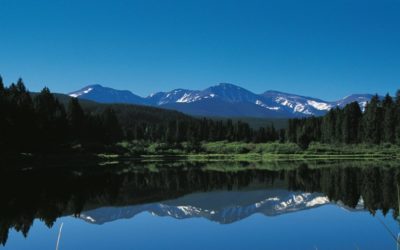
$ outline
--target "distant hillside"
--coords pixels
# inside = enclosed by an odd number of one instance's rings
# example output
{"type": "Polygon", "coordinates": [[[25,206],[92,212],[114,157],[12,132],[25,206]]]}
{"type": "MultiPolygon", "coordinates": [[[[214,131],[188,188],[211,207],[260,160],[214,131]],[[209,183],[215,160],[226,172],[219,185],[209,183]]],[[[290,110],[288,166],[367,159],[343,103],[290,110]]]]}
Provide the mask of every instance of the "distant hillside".
{"type": "MultiPolygon", "coordinates": [[[[98,114],[102,112],[108,108],[112,108],[116,113],[120,121],[133,120],[144,120],[151,123],[168,123],[169,121],[182,120],[191,120],[195,119],[195,118],[177,111],[169,110],[164,109],[155,107],[139,105],[129,104],[110,104],[100,103],[93,101],[81,99],[79,101],[83,109],[87,112],[98,114]]],[[[66,106],[72,97],[64,94],[55,94],[58,100],[66,106]]]]}
{"type": "MultiPolygon", "coordinates": [[[[201,119],[205,116],[199,115],[193,117],[177,111],[154,107],[141,105],[125,104],[106,104],[84,99],[80,99],[79,101],[81,105],[87,112],[100,113],[106,108],[111,107],[116,110],[117,114],[123,117],[130,116],[142,118],[143,117],[150,121],[157,122],[163,122],[175,120],[180,119],[189,120],[195,118],[201,119]]],[[[240,121],[248,123],[253,129],[258,129],[267,125],[274,125],[276,129],[282,129],[287,128],[288,119],[271,118],[271,119],[266,118],[248,117],[245,116],[241,117],[228,118],[226,117],[211,116],[210,118],[216,120],[224,120],[231,119],[235,122],[240,121]]],[[[59,101],[65,105],[66,105],[72,97],[64,94],[55,94],[59,101]]]]}

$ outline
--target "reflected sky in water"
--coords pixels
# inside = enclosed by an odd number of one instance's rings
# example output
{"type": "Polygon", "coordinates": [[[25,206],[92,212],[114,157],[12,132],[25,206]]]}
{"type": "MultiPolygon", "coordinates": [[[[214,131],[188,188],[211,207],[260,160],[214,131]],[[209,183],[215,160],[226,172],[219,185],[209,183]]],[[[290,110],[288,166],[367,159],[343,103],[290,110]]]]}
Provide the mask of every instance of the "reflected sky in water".
{"type": "Polygon", "coordinates": [[[205,167],[142,168],[129,172],[115,172],[69,174],[58,171],[58,178],[39,181],[34,178],[48,178],[39,173],[31,173],[4,177],[3,182],[15,183],[15,178],[26,181],[35,179],[35,186],[25,190],[16,189],[3,193],[4,206],[0,215],[1,234],[5,243],[0,249],[55,249],[59,228],[63,224],[59,249],[256,249],[397,249],[396,238],[400,228],[397,218],[398,201],[397,192],[400,169],[396,167],[371,166],[367,168],[339,165],[331,165],[317,168],[302,164],[298,167],[280,168],[276,170],[247,168],[233,171],[220,171],[215,168],[205,167]],[[26,232],[26,238],[16,228],[26,232]],[[8,238],[4,231],[9,228],[8,238]],[[55,188],[55,183],[60,183],[59,187],[55,188]]]}
{"type": "Polygon", "coordinates": [[[349,249],[396,249],[396,243],[382,223],[394,232],[399,232],[399,224],[389,216],[384,217],[379,212],[374,218],[369,212],[363,211],[352,212],[334,205],[326,205],[318,208],[271,217],[258,214],[254,214],[249,217],[231,224],[221,224],[202,218],[178,219],[170,217],[159,217],[146,212],[141,213],[133,218],[117,220],[101,225],[91,224],[79,218],[67,217],[59,218],[53,228],[49,230],[41,221],[36,221],[27,241],[22,235],[13,231],[10,235],[9,242],[4,249],[55,249],[56,240],[60,223],[64,223],[59,249],[192,249],[349,249]]]}

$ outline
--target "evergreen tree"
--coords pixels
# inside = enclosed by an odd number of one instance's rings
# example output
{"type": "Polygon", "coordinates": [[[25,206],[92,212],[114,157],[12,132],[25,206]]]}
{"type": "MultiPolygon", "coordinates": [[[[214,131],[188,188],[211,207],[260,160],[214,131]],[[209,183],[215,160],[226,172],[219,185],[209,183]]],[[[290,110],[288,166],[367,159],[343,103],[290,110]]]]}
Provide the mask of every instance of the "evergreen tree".
{"type": "Polygon", "coordinates": [[[396,95],[396,102],[387,94],[382,102],[376,94],[367,104],[364,114],[361,110],[358,103],[354,102],[347,105],[342,109],[338,107],[330,110],[326,115],[321,118],[312,117],[301,119],[290,119],[288,123],[288,127],[286,131],[286,136],[288,141],[297,143],[304,148],[309,142],[314,141],[328,143],[358,143],[362,142],[374,144],[378,144],[382,142],[388,142],[392,143],[396,142],[400,143],[400,90],[396,95]]]}
{"type": "Polygon", "coordinates": [[[299,134],[299,136],[297,140],[298,145],[303,149],[307,149],[312,140],[307,132],[306,128],[304,126],[302,130],[299,134]]]}
{"type": "Polygon", "coordinates": [[[68,127],[65,109],[63,105],[59,103],[59,102],[46,86],[34,99],[34,103],[36,115],[36,124],[37,124],[39,140],[43,143],[43,150],[53,149],[54,146],[59,146],[63,143],[65,143],[68,132],[68,127]]]}
{"type": "Polygon", "coordinates": [[[334,143],[335,141],[336,121],[336,117],[337,109],[331,109],[323,118],[321,128],[322,138],[322,142],[327,143],[334,143]]]}
{"type": "Polygon", "coordinates": [[[367,105],[366,108],[365,113],[363,117],[363,126],[364,132],[363,130],[364,141],[368,143],[377,144],[381,143],[381,134],[382,110],[381,103],[378,96],[376,94],[367,105]]]}
{"type": "Polygon", "coordinates": [[[336,143],[342,143],[343,141],[344,136],[343,135],[343,125],[344,117],[343,110],[338,108],[337,111],[336,116],[336,120],[335,133],[334,131],[335,137],[333,137],[333,141],[336,143]]]}
{"type": "Polygon", "coordinates": [[[25,152],[29,151],[33,146],[35,142],[35,128],[32,122],[35,119],[33,103],[30,94],[27,90],[24,84],[22,79],[20,78],[16,84],[11,84],[7,92],[7,102],[10,104],[7,108],[8,118],[11,122],[6,135],[9,149],[13,151],[21,152],[25,152]]]}
{"type": "Polygon", "coordinates": [[[5,92],[5,88],[2,76],[0,74],[0,95],[4,94],[5,92]]]}
{"type": "Polygon", "coordinates": [[[354,143],[358,143],[359,141],[359,134],[361,123],[362,116],[362,112],[358,103],[357,102],[353,102],[348,105],[345,106],[343,114],[342,133],[343,131],[343,142],[347,144],[354,143]]]}
{"type": "Polygon", "coordinates": [[[113,143],[118,141],[122,139],[123,137],[123,132],[119,123],[118,119],[114,110],[109,108],[104,111],[101,118],[102,118],[102,125],[104,132],[103,136],[103,140],[107,143],[113,143]]]}
{"type": "Polygon", "coordinates": [[[297,137],[298,124],[299,120],[297,119],[290,119],[288,122],[288,127],[286,135],[288,141],[296,143],[298,135],[297,137]]]}
{"type": "Polygon", "coordinates": [[[186,123],[182,121],[177,121],[177,125],[175,137],[176,142],[180,142],[184,141],[184,140],[186,133],[186,123]]]}
{"type": "Polygon", "coordinates": [[[79,102],[77,98],[71,98],[68,104],[67,113],[67,118],[69,123],[70,129],[70,137],[74,137],[78,139],[78,140],[82,140],[85,135],[84,127],[85,125],[85,115],[83,110],[79,103],[79,102]]]}
{"type": "Polygon", "coordinates": [[[396,119],[395,133],[396,143],[400,145],[400,91],[399,89],[396,93],[395,104],[395,121],[396,119]]]}
{"type": "Polygon", "coordinates": [[[7,120],[6,113],[7,108],[6,107],[6,93],[2,77],[0,76],[0,151],[2,151],[5,149],[6,145],[6,131],[8,126],[6,124],[7,120]]]}
{"type": "Polygon", "coordinates": [[[387,94],[384,99],[382,103],[383,113],[383,127],[382,125],[383,131],[383,141],[386,142],[394,143],[395,142],[396,118],[396,108],[392,98],[389,94],[387,94]]]}

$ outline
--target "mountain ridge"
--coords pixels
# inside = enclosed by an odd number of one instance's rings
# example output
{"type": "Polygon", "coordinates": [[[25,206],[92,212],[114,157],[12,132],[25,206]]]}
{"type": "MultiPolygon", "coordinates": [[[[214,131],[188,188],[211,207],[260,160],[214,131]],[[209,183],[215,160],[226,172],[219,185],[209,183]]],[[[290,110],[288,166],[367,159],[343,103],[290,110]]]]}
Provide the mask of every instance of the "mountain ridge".
{"type": "Polygon", "coordinates": [[[135,94],[128,90],[118,90],[97,84],[89,85],[79,90],[68,93],[69,96],[104,103],[122,103],[153,106],[168,109],[176,110],[191,115],[205,116],[238,117],[242,116],[265,118],[288,118],[314,116],[320,116],[325,114],[331,109],[337,107],[342,107],[354,101],[358,102],[363,111],[367,103],[374,96],[370,94],[353,94],[336,101],[327,101],[317,98],[287,93],[274,90],[268,90],[260,94],[254,93],[242,87],[229,83],[221,83],[202,90],[192,90],[180,88],[165,92],[159,92],[143,97],[135,94]]]}

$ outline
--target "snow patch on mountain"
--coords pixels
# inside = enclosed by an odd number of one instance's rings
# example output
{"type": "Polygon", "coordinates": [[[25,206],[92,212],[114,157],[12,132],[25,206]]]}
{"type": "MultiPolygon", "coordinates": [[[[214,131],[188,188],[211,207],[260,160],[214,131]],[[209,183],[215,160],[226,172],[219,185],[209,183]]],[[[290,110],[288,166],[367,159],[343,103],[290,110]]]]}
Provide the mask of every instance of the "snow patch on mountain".
{"type": "Polygon", "coordinates": [[[332,105],[328,103],[323,102],[319,102],[312,100],[307,100],[307,103],[313,107],[319,110],[324,110],[326,111],[331,109],[332,107],[332,105]]]}
{"type": "Polygon", "coordinates": [[[197,95],[194,95],[190,93],[185,93],[182,97],[175,101],[178,103],[189,103],[194,102],[200,100],[201,100],[201,96],[197,95]]]}
{"type": "Polygon", "coordinates": [[[82,95],[87,94],[93,90],[93,88],[91,87],[87,87],[89,88],[80,91],[69,94],[70,97],[77,98],[82,95]]]}
{"type": "Polygon", "coordinates": [[[281,107],[273,106],[272,107],[265,104],[261,101],[259,100],[257,100],[256,103],[256,105],[258,105],[264,108],[271,110],[279,110],[280,108],[281,107]]]}
{"type": "Polygon", "coordinates": [[[329,203],[329,201],[328,197],[316,197],[316,198],[310,201],[306,202],[306,207],[313,207],[317,205],[322,205],[328,203],[329,203]]]}
{"type": "Polygon", "coordinates": [[[296,101],[290,100],[284,97],[279,97],[275,99],[275,100],[277,104],[287,107],[291,109],[293,113],[299,113],[307,115],[311,115],[314,113],[310,111],[304,103],[296,101]]]}
{"type": "Polygon", "coordinates": [[[287,99],[283,97],[279,97],[274,100],[279,104],[284,105],[282,106],[286,106],[290,108],[294,108],[295,105],[287,99]]]}

